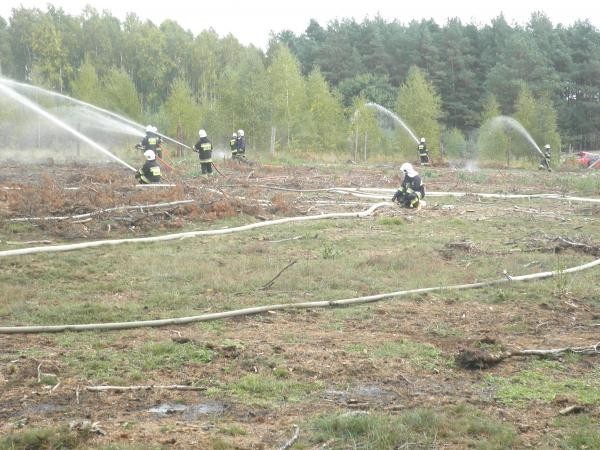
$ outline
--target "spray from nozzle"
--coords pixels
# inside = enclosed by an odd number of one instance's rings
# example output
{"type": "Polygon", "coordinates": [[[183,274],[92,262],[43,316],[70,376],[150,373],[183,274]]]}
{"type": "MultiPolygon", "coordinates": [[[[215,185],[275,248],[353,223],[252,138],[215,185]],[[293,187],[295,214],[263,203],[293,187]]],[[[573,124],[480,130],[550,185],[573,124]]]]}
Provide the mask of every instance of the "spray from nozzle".
{"type": "Polygon", "coordinates": [[[27,98],[18,93],[8,86],[0,82],[0,90],[10,97],[17,101],[21,104],[41,115],[52,122],[103,153],[131,170],[136,171],[136,169],[131,166],[106,149],[51,114],[43,109],[27,98]]]}
{"type": "Polygon", "coordinates": [[[414,133],[408,126],[405,122],[400,119],[397,115],[390,111],[386,108],[376,103],[369,102],[365,104],[365,106],[373,108],[380,112],[382,112],[387,115],[393,119],[404,128],[416,143],[419,144],[419,140],[414,133]]]}
{"type": "MultiPolygon", "coordinates": [[[[96,110],[118,119],[143,130],[145,127],[138,123],[125,117],[100,107],[56,92],[51,91],[35,86],[0,77],[0,82],[2,83],[15,85],[26,89],[35,90],[40,90],[49,95],[65,99],[96,110]]],[[[191,147],[167,136],[157,132],[156,134],[167,140],[184,147],[191,150],[191,147]]],[[[142,136],[143,136],[143,133],[135,133],[142,136]]]]}

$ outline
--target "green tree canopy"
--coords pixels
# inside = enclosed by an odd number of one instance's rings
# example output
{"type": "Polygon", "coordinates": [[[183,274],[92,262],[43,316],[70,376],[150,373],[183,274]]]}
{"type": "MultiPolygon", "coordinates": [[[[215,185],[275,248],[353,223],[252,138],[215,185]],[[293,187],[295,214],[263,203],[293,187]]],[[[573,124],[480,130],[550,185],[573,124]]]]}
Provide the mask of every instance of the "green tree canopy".
{"type": "MultiPolygon", "coordinates": [[[[441,100],[434,86],[425,77],[422,70],[413,65],[409,71],[406,82],[399,88],[396,104],[396,111],[401,119],[409,126],[417,138],[426,136],[430,154],[440,156],[440,149],[441,127],[439,121],[442,114],[441,109],[441,100]]],[[[398,140],[399,145],[406,157],[413,158],[416,154],[417,143],[403,129],[399,129],[398,140]]]]}

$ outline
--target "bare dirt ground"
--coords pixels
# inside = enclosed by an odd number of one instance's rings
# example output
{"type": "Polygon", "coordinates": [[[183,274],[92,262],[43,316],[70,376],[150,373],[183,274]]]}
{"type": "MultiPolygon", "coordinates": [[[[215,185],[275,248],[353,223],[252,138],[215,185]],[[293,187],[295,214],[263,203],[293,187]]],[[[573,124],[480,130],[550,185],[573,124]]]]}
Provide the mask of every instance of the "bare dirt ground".
{"type": "MultiPolygon", "coordinates": [[[[209,448],[215,445],[215,435],[222,436],[223,448],[261,449],[280,448],[293,434],[293,426],[318,412],[345,410],[394,412],[467,403],[496,420],[516,427],[521,446],[536,448],[547,433],[558,433],[552,424],[561,409],[578,402],[572,397],[562,395],[549,402],[535,402],[525,409],[498,404],[481,386],[486,375],[507,376],[525,368],[526,358],[510,358],[488,370],[470,370],[451,367],[429,371],[419,370],[401,358],[373,359],[360,352],[348,352],[349,345],[407,339],[432,344],[450,359],[464,348],[472,348],[481,341],[500,345],[509,341],[512,348],[554,348],[598,342],[600,310],[581,299],[567,297],[546,307],[508,301],[499,308],[487,304],[459,303],[430,294],[396,302],[376,304],[358,318],[346,317],[341,330],[325,326],[330,311],[282,312],[229,320],[220,338],[245,342],[243,349],[211,344],[217,354],[209,364],[185,367],[185,373],[152,372],[152,383],[170,385],[199,379],[232,382],[242,374],[271,372],[268,355],[277,355],[295,377],[324,384],[320,394],[305,402],[284,402],[276,407],[258,406],[226,398],[216,399],[203,392],[156,390],[125,392],[87,392],[76,375],[65,376],[59,364],[42,370],[59,374],[60,384],[51,389],[38,386],[39,360],[17,357],[23,348],[42,348],[49,358],[62,352],[46,335],[0,335],[3,358],[0,370],[0,436],[31,428],[93,423],[87,447],[149,445],[168,448],[209,448]],[[528,331],[516,334],[507,331],[514,316],[520,316],[528,331]],[[458,332],[448,336],[431,333],[432,324],[441,324],[458,332]],[[224,435],[223,430],[234,425],[246,432],[224,435]],[[166,406],[161,412],[153,407],[186,403],[184,410],[166,406]],[[346,389],[331,388],[332,381],[346,389]]],[[[22,217],[67,216],[96,212],[103,208],[193,199],[196,203],[160,208],[153,212],[132,210],[101,213],[119,219],[109,227],[101,220],[71,219],[41,222],[27,239],[57,242],[140,236],[185,230],[190,224],[245,214],[261,219],[349,210],[338,203],[339,196],[322,193],[319,203],[302,201],[312,194],[298,195],[272,188],[315,190],[334,186],[396,188],[401,178],[387,167],[360,167],[352,165],[340,170],[317,165],[313,167],[239,166],[229,162],[218,165],[224,175],[204,179],[167,174],[165,181],[177,184],[170,188],[137,188],[128,173],[119,168],[100,167],[92,172],[76,166],[34,167],[4,166],[0,180],[0,216],[5,220],[22,217]]],[[[558,174],[550,179],[533,175],[526,184],[514,185],[510,171],[488,171],[483,187],[449,169],[430,169],[436,174],[426,182],[429,191],[531,193],[560,191],[558,174]]],[[[156,339],[205,342],[211,337],[200,328],[183,326],[151,330],[156,339]]],[[[461,211],[444,209],[431,198],[425,214],[443,219],[460,213],[485,216],[491,206],[474,198],[463,205],[461,211]]],[[[138,329],[115,336],[115,347],[125,349],[145,340],[149,331],[138,329]]],[[[570,366],[571,376],[584,375],[598,365],[597,357],[590,357],[570,366]]],[[[337,448],[335,441],[314,446],[300,440],[298,448],[337,448]]],[[[598,404],[586,407],[586,412],[596,424],[600,419],[598,404]]],[[[563,205],[548,206],[543,213],[556,216],[565,214],[563,205]]],[[[599,216],[598,206],[574,205],[574,209],[589,211],[592,218],[599,216]]],[[[367,208],[362,199],[348,197],[358,211],[367,208]]],[[[461,443],[446,441],[439,448],[461,448],[461,443]]],[[[515,209],[506,203],[506,215],[515,214],[515,209]]],[[[388,215],[403,214],[387,210],[388,215]]]]}

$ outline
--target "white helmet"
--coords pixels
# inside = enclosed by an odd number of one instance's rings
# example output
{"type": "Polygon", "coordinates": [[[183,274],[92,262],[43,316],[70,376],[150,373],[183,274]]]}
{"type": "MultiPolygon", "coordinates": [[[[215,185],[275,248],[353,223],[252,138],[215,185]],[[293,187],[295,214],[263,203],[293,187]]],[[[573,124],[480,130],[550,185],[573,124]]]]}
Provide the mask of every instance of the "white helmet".
{"type": "Polygon", "coordinates": [[[400,170],[410,177],[413,177],[419,174],[418,173],[413,167],[412,164],[408,163],[403,163],[400,168],[400,170]]]}
{"type": "Polygon", "coordinates": [[[144,155],[148,161],[152,161],[155,160],[156,157],[154,151],[152,150],[146,150],[144,153],[144,155]]]}
{"type": "Polygon", "coordinates": [[[235,132],[233,132],[232,137],[236,138],[237,137],[237,133],[235,132]]]}
{"type": "Polygon", "coordinates": [[[157,127],[155,126],[153,126],[151,131],[154,133],[157,133],[158,131],[157,127]]]}
{"type": "Polygon", "coordinates": [[[244,136],[244,132],[241,128],[239,131],[238,129],[238,135],[240,136],[244,136]]]}
{"type": "Polygon", "coordinates": [[[145,129],[146,132],[152,132],[153,130],[153,126],[151,125],[147,125],[145,129]]]}
{"type": "Polygon", "coordinates": [[[544,149],[549,150],[551,149],[551,146],[548,144],[547,143],[544,147],[544,149]]]}
{"type": "Polygon", "coordinates": [[[421,137],[420,141],[421,143],[425,143],[426,141],[424,137],[421,137]]]}
{"type": "Polygon", "coordinates": [[[207,133],[206,132],[204,129],[200,129],[198,134],[200,138],[207,137],[207,133]]]}

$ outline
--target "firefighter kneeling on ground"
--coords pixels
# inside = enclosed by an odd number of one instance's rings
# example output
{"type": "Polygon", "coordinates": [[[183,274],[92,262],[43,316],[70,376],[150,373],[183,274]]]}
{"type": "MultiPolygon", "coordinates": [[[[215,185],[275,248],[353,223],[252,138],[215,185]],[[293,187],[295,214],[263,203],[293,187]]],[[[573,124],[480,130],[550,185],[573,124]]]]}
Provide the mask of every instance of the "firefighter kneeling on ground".
{"type": "Polygon", "coordinates": [[[425,195],[425,189],[421,179],[418,173],[410,163],[403,163],[400,169],[405,174],[400,188],[396,192],[392,199],[392,201],[398,202],[403,207],[419,209],[426,204],[422,200],[425,195]]]}
{"type": "Polygon", "coordinates": [[[145,164],[136,172],[135,177],[141,184],[145,184],[156,183],[160,182],[161,176],[160,166],[158,164],[156,160],[156,156],[153,150],[146,150],[144,153],[146,160],[145,164]]]}

